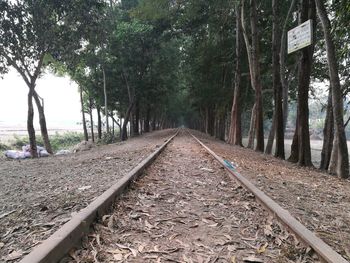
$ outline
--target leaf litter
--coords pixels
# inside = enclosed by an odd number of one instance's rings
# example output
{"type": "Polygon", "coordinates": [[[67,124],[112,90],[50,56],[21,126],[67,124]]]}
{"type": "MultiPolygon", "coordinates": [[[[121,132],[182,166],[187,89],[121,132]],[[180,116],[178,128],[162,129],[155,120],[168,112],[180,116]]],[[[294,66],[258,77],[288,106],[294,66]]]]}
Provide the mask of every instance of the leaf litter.
{"type": "MultiPolygon", "coordinates": [[[[28,159],[23,161],[0,159],[0,262],[18,262],[22,257],[30,252],[32,248],[46,239],[80,210],[85,207],[152,152],[156,149],[156,145],[162,144],[164,140],[173,134],[175,130],[164,130],[154,132],[116,144],[95,147],[91,150],[69,155],[37,159],[28,159]]],[[[96,258],[100,257],[97,253],[96,258]]]]}
{"type": "MultiPolygon", "coordinates": [[[[241,173],[283,207],[289,211],[293,216],[350,262],[350,255],[349,251],[350,247],[350,181],[341,179],[313,168],[301,168],[294,164],[264,154],[258,153],[250,149],[243,148],[230,145],[199,132],[194,131],[192,132],[216,153],[223,158],[232,162],[239,172],[241,173]]],[[[271,229],[266,229],[267,233],[271,229]]]]}
{"type": "Polygon", "coordinates": [[[94,234],[84,238],[82,247],[74,252],[75,257],[66,257],[62,262],[128,262],[278,262],[319,262],[312,252],[305,247],[281,225],[266,212],[254,199],[251,194],[235,182],[231,181],[225,171],[211,158],[204,151],[194,140],[184,133],[180,133],[151,166],[145,171],[145,175],[115,202],[113,211],[111,215],[115,220],[113,226],[107,226],[108,220],[103,218],[92,227],[94,234]],[[101,246],[96,245],[96,234],[100,236],[101,246]],[[98,247],[97,258],[95,251],[98,247]]]}

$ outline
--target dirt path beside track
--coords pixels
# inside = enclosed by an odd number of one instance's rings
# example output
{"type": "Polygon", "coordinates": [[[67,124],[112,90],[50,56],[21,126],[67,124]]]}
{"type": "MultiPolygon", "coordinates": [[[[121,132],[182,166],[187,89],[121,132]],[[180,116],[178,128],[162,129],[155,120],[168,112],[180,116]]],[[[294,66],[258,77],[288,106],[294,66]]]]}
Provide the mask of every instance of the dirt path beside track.
{"type": "Polygon", "coordinates": [[[17,261],[24,255],[30,252],[32,248],[50,235],[71,218],[73,214],[85,207],[152,152],[174,133],[173,129],[154,132],[130,139],[125,142],[93,148],[92,150],[64,156],[35,159],[29,159],[20,161],[1,158],[0,163],[0,262],[9,261],[17,261]]]}

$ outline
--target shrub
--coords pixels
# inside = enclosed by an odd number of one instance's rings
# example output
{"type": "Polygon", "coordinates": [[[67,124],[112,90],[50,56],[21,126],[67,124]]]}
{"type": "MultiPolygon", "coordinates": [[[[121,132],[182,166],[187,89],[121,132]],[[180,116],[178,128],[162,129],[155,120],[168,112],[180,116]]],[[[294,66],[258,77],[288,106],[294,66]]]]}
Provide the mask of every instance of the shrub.
{"type": "Polygon", "coordinates": [[[0,143],[0,151],[4,151],[9,150],[9,147],[6,145],[2,143],[0,143]]]}
{"type": "Polygon", "coordinates": [[[118,140],[117,139],[111,132],[106,133],[108,132],[104,132],[102,135],[101,142],[103,144],[109,144],[114,143],[118,140]]]}
{"type": "MultiPolygon", "coordinates": [[[[59,134],[57,131],[55,135],[51,135],[49,136],[53,152],[54,151],[55,152],[62,149],[68,149],[72,147],[83,140],[83,135],[82,133],[74,132],[67,132],[63,134],[59,134]]],[[[21,150],[23,146],[29,144],[29,137],[27,136],[19,137],[21,136],[14,135],[14,141],[11,145],[12,148],[15,148],[21,150]]],[[[36,136],[37,145],[44,146],[43,140],[41,136],[39,135],[40,136],[36,136]]]]}

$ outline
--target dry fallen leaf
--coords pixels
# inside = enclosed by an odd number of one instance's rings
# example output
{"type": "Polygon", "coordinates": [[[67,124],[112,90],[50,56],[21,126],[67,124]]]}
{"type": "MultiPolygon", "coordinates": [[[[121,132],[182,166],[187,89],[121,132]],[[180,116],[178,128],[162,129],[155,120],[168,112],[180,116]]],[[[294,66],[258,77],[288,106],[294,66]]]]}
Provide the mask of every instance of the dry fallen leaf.
{"type": "Polygon", "coordinates": [[[257,250],[258,253],[261,254],[265,252],[268,245],[268,243],[263,244],[265,245],[260,245],[258,249],[257,250]]]}
{"type": "Polygon", "coordinates": [[[148,229],[152,229],[155,227],[151,224],[146,220],[145,221],[145,225],[148,229]]]}
{"type": "Polygon", "coordinates": [[[114,254],[113,256],[115,260],[120,261],[124,260],[123,259],[123,255],[121,254],[114,254]]]}
{"type": "Polygon", "coordinates": [[[6,257],[5,256],[5,261],[11,261],[21,258],[23,254],[23,251],[21,250],[17,250],[19,251],[14,251],[11,253],[6,257]]]}
{"type": "Polygon", "coordinates": [[[144,245],[139,245],[138,250],[141,254],[142,253],[145,247],[144,245]]]}
{"type": "Polygon", "coordinates": [[[242,261],[247,262],[258,263],[262,263],[265,262],[261,259],[254,256],[250,256],[242,259],[244,260],[242,261]]]}
{"type": "Polygon", "coordinates": [[[236,258],[237,257],[233,256],[231,258],[231,263],[236,263],[236,258]]]}
{"type": "Polygon", "coordinates": [[[236,246],[231,245],[230,244],[227,248],[228,251],[233,252],[237,250],[236,246]]]}

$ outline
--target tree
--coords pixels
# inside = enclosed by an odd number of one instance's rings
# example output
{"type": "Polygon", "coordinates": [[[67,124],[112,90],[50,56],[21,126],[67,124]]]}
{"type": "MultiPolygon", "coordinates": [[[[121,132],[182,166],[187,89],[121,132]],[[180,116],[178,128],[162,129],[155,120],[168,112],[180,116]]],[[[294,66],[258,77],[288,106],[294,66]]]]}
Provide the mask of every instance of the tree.
{"type": "Polygon", "coordinates": [[[235,75],[235,79],[234,84],[235,82],[233,102],[231,113],[231,120],[229,134],[228,139],[228,143],[240,146],[242,146],[242,141],[241,118],[241,106],[242,108],[241,101],[241,69],[242,37],[241,14],[240,10],[241,6],[240,2],[237,2],[235,9],[236,15],[236,58],[235,75]]]}
{"type": "Polygon", "coordinates": [[[273,20],[273,34],[272,38],[273,58],[273,77],[274,99],[275,103],[274,114],[275,131],[276,141],[275,156],[283,159],[285,158],[284,149],[284,131],[283,110],[282,103],[283,99],[282,92],[282,86],[280,76],[280,56],[279,58],[280,52],[280,31],[279,26],[280,22],[278,5],[276,0],[272,0],[273,20]]]}
{"type": "MultiPolygon", "coordinates": [[[[296,127],[291,150],[291,156],[289,157],[289,161],[298,163],[301,166],[312,166],[309,127],[309,117],[308,96],[313,59],[314,48],[314,44],[301,50],[301,57],[298,70],[298,93],[297,98],[298,102],[296,127]]],[[[312,19],[313,32],[315,32],[316,20],[315,22],[316,14],[316,8],[313,0],[301,0],[300,20],[300,24],[310,19],[312,19]]]]}
{"type": "Polygon", "coordinates": [[[34,114],[33,99],[34,97],[38,108],[42,135],[44,139],[47,149],[51,149],[47,132],[46,123],[43,106],[35,90],[36,81],[40,76],[45,65],[45,60],[48,55],[56,59],[62,59],[81,48],[82,39],[87,30],[92,24],[96,23],[96,19],[103,4],[98,0],[58,1],[51,0],[45,1],[37,1],[33,0],[23,1],[17,1],[0,2],[0,37],[2,40],[0,44],[0,60],[7,66],[12,66],[21,75],[29,89],[28,96],[28,107],[27,126],[32,156],[37,158],[35,130],[33,123],[34,114]]]}
{"type": "Polygon", "coordinates": [[[338,71],[338,65],[336,56],[335,47],[332,39],[331,30],[331,24],[327,14],[327,11],[323,2],[319,0],[315,0],[317,9],[317,13],[320,19],[322,26],[326,45],[327,57],[330,79],[330,86],[332,94],[332,100],[333,112],[335,128],[335,138],[334,142],[338,145],[333,145],[333,148],[337,150],[336,157],[336,174],[343,178],[349,178],[349,162],[347,144],[344,128],[343,111],[343,103],[342,94],[339,76],[338,71]]]}
{"type": "Polygon", "coordinates": [[[248,30],[246,25],[244,13],[245,13],[245,1],[243,1],[242,6],[242,13],[241,18],[242,22],[243,34],[245,41],[248,57],[250,74],[251,80],[251,84],[255,92],[255,103],[252,112],[252,120],[251,129],[255,130],[257,144],[255,150],[263,152],[264,150],[264,140],[263,117],[262,92],[262,84],[261,79],[260,64],[259,60],[260,56],[258,31],[257,24],[257,18],[258,16],[257,11],[256,0],[250,0],[250,18],[251,40],[251,44],[248,35],[248,30]]]}

